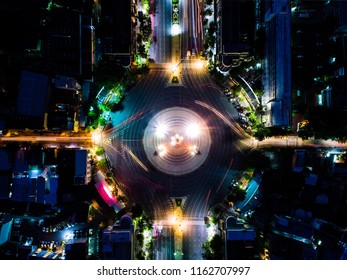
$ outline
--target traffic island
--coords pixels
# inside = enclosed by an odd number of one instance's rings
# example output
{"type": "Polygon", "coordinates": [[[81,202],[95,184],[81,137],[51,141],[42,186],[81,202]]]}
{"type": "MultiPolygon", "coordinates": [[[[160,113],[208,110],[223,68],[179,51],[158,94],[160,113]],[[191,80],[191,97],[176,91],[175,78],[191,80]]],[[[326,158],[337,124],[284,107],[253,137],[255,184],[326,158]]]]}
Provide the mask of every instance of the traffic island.
{"type": "Polygon", "coordinates": [[[181,176],[192,172],[199,168],[205,161],[208,156],[212,142],[210,132],[204,120],[196,113],[188,108],[180,107],[171,107],[156,114],[149,122],[145,130],[143,140],[143,144],[146,155],[152,166],[163,173],[175,176],[181,176]]]}

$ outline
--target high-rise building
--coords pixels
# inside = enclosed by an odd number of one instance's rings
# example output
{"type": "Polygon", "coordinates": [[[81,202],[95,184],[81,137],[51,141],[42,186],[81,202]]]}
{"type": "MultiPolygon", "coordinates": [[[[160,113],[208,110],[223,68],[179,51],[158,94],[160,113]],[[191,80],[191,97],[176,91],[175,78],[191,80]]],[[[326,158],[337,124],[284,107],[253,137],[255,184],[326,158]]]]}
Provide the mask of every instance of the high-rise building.
{"type": "Polygon", "coordinates": [[[255,243],[255,229],[241,220],[238,220],[236,217],[230,216],[225,220],[225,258],[229,260],[238,259],[258,259],[255,243]]]}
{"type": "MultiPolygon", "coordinates": [[[[334,14],[336,21],[336,28],[331,38],[335,45],[335,52],[330,58],[330,62],[332,66],[333,70],[333,76],[335,79],[331,89],[326,90],[322,93],[331,93],[331,106],[334,107],[334,110],[338,110],[342,112],[342,118],[346,119],[347,105],[347,97],[346,93],[347,79],[347,1],[339,1],[335,0],[333,4],[334,4],[334,14]]],[[[347,124],[345,124],[346,129],[347,128],[347,124]]]]}
{"type": "Polygon", "coordinates": [[[236,67],[240,65],[242,61],[252,55],[255,32],[255,1],[251,0],[219,0],[216,2],[217,10],[217,21],[218,25],[217,38],[217,47],[219,51],[219,61],[221,70],[228,70],[232,67],[236,67]]]}
{"type": "Polygon", "coordinates": [[[102,3],[101,20],[101,24],[99,36],[102,42],[104,54],[111,57],[124,66],[129,66],[133,58],[132,38],[133,36],[133,25],[131,16],[132,6],[132,1],[130,0],[119,1],[103,0],[102,3]]]}
{"type": "Polygon", "coordinates": [[[291,13],[289,0],[279,0],[273,1],[271,0],[266,2],[265,26],[266,34],[266,53],[264,61],[265,74],[264,77],[264,95],[262,98],[262,104],[266,110],[265,119],[266,126],[270,127],[274,126],[281,127],[286,127],[291,126],[291,13]]]}
{"type": "Polygon", "coordinates": [[[292,8],[292,59],[293,111],[301,113],[309,107],[318,105],[331,106],[330,98],[324,98],[320,95],[323,88],[323,79],[327,80],[330,64],[333,60],[333,45],[330,39],[333,29],[333,22],[332,17],[333,9],[333,5],[327,1],[314,1],[300,0],[292,8]]]}
{"type": "Polygon", "coordinates": [[[58,195],[58,200],[62,199],[63,200],[75,191],[78,186],[82,186],[88,183],[87,180],[87,173],[88,167],[87,158],[88,160],[87,150],[83,149],[62,149],[58,150],[58,154],[57,161],[58,161],[57,172],[59,176],[58,195]]]}
{"type": "Polygon", "coordinates": [[[60,74],[88,80],[92,80],[92,70],[94,62],[93,42],[95,30],[91,16],[83,14],[81,11],[60,7],[55,7],[50,10],[49,19],[46,24],[47,33],[44,42],[44,57],[46,64],[47,71],[53,75],[60,74]]]}

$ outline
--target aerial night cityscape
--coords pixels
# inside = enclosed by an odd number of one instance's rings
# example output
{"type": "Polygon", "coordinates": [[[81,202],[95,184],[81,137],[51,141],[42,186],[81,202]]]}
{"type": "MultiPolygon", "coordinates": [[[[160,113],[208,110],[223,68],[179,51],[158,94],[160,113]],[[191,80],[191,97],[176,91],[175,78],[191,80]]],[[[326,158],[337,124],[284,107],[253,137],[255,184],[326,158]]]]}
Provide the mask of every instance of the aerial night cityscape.
{"type": "Polygon", "coordinates": [[[347,260],[347,119],[347,1],[328,0],[0,0],[0,47],[0,260],[318,260],[347,260]]]}

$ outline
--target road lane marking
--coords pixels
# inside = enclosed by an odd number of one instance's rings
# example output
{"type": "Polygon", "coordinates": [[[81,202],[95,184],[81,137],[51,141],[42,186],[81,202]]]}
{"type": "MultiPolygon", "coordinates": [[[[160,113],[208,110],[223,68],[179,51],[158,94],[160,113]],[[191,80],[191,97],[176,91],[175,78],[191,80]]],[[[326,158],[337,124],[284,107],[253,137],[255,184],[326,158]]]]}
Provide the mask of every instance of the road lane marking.
{"type": "Polygon", "coordinates": [[[127,149],[127,151],[132,158],[138,163],[140,167],[144,169],[147,172],[149,172],[148,168],[143,164],[140,160],[131,150],[127,149]]]}
{"type": "Polygon", "coordinates": [[[233,163],[233,159],[231,159],[230,163],[226,172],[216,191],[216,193],[218,192],[225,180],[230,170],[233,163]]]}
{"type": "Polygon", "coordinates": [[[199,105],[206,108],[211,111],[217,116],[227,125],[232,129],[233,129],[235,133],[239,135],[240,137],[244,136],[238,129],[238,128],[233,125],[223,114],[213,107],[209,105],[204,102],[197,100],[194,101],[194,102],[199,105]]]}

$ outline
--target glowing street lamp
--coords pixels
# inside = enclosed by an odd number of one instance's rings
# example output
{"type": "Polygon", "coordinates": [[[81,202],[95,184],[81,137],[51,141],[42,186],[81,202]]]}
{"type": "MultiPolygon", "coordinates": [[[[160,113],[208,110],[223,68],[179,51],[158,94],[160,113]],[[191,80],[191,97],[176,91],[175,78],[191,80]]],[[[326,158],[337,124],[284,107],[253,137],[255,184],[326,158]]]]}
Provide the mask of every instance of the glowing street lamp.
{"type": "Polygon", "coordinates": [[[170,141],[171,146],[178,146],[183,143],[184,137],[182,135],[176,134],[175,135],[171,137],[171,143],[170,141]]]}
{"type": "Polygon", "coordinates": [[[176,74],[178,70],[178,65],[174,63],[171,65],[171,70],[173,74],[176,74]]]}
{"type": "Polygon", "coordinates": [[[157,152],[160,157],[163,157],[167,152],[166,147],[162,144],[157,147],[158,148],[158,152],[157,152]]]}
{"type": "Polygon", "coordinates": [[[177,216],[173,214],[173,215],[170,216],[170,220],[172,224],[176,224],[177,222],[177,216]]]}
{"type": "Polygon", "coordinates": [[[179,25],[180,24],[173,24],[171,30],[172,35],[175,36],[180,34],[181,33],[181,29],[179,25]]]}
{"type": "Polygon", "coordinates": [[[165,136],[167,129],[168,128],[164,125],[159,125],[156,129],[156,135],[161,138],[165,136]]]}
{"type": "Polygon", "coordinates": [[[196,145],[193,145],[189,147],[190,153],[193,157],[194,156],[199,153],[198,149],[196,145]]]}
{"type": "Polygon", "coordinates": [[[193,138],[197,137],[200,133],[200,128],[198,124],[194,123],[188,126],[186,131],[187,135],[193,138]]]}
{"type": "Polygon", "coordinates": [[[93,131],[91,135],[92,139],[92,140],[95,144],[99,144],[100,146],[101,142],[101,132],[98,130],[94,130],[96,131],[93,131]]]}
{"type": "Polygon", "coordinates": [[[198,69],[203,69],[204,65],[204,64],[202,60],[198,60],[195,64],[195,68],[198,69]]]}

